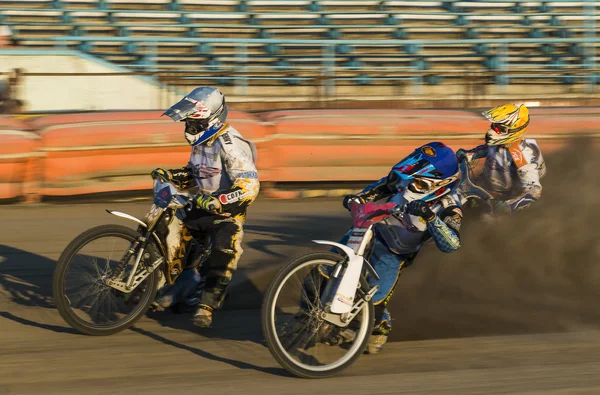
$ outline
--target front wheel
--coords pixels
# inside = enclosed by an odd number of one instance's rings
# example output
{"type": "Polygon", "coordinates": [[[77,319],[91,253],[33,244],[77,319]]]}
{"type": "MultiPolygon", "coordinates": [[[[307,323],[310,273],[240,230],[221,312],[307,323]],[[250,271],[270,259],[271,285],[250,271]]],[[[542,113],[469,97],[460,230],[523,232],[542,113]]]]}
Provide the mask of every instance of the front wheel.
{"type": "MultiPolygon", "coordinates": [[[[315,253],[301,257],[282,268],[275,276],[266,292],[263,302],[261,315],[263,331],[268,348],[275,359],[287,370],[298,377],[309,378],[324,378],[338,374],[350,366],[366,349],[374,322],[374,309],[372,301],[366,303],[346,328],[329,323],[321,317],[323,292],[327,287],[329,271],[345,258],[333,253],[315,253]]],[[[361,285],[357,293],[356,302],[360,296],[369,290],[365,279],[361,277],[361,285]]]]}
{"type": "MultiPolygon", "coordinates": [[[[130,327],[145,314],[154,299],[159,278],[158,268],[153,271],[131,292],[125,293],[108,286],[107,281],[121,273],[120,278],[127,278],[133,267],[135,256],[125,260],[126,254],[139,234],[130,228],[119,225],[103,225],[91,229],[81,234],[69,244],[58,260],[53,277],[53,299],[62,318],[72,327],[82,333],[97,336],[114,334],[130,327]]],[[[143,270],[158,258],[153,244],[149,243],[136,273],[143,270]]]]}

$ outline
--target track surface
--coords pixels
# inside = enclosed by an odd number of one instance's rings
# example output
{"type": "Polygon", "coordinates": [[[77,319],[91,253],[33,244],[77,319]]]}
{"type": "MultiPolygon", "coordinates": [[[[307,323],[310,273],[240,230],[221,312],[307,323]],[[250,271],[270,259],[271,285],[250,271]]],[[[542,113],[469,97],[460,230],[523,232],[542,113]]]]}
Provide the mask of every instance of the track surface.
{"type": "MultiPolygon", "coordinates": [[[[304,394],[308,393],[381,394],[432,394],[548,393],[553,394],[600,393],[600,334],[594,325],[573,325],[568,332],[564,326],[556,326],[551,306],[518,313],[518,304],[505,303],[489,309],[482,300],[454,302],[449,299],[456,296],[427,291],[444,283],[435,273],[431,259],[408,268],[393,299],[394,337],[383,353],[375,356],[365,355],[342,376],[324,380],[303,380],[290,377],[275,362],[263,344],[257,309],[261,294],[274,267],[305,252],[323,249],[309,240],[322,238],[336,240],[348,226],[348,217],[338,200],[319,199],[307,201],[258,201],[250,212],[243,245],[246,250],[226,305],[216,318],[214,328],[200,333],[190,325],[188,316],[163,313],[146,316],[131,330],[109,337],[88,337],[75,333],[60,318],[51,301],[51,277],[55,261],[70,240],[86,229],[99,224],[129,222],[107,215],[105,208],[118,209],[141,217],[149,206],[149,202],[66,205],[4,206],[0,210],[0,394],[185,393],[304,394]]],[[[425,251],[437,259],[439,255],[425,251]]]]}

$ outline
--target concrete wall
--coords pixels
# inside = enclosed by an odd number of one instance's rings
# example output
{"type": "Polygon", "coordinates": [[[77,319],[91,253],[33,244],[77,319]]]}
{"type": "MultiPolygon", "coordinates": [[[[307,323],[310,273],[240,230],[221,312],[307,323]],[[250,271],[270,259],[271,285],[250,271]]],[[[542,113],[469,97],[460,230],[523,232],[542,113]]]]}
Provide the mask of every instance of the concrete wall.
{"type": "MultiPolygon", "coordinates": [[[[149,78],[130,76],[108,75],[81,76],[75,75],[53,76],[34,76],[26,76],[18,91],[18,98],[25,101],[25,111],[84,110],[159,109],[166,108],[180,96],[176,93],[167,91],[149,78]]],[[[96,58],[73,51],[46,51],[0,50],[0,72],[7,72],[15,68],[22,68],[27,73],[66,73],[71,74],[86,73],[115,74],[129,71],[96,58]]]]}

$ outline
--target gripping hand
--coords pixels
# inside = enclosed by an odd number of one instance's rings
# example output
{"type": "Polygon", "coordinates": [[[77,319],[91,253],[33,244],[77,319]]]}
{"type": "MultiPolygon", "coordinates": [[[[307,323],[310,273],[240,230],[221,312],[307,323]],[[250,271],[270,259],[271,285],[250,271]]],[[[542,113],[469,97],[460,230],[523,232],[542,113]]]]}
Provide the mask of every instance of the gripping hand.
{"type": "Polygon", "coordinates": [[[222,206],[218,199],[210,195],[200,194],[195,199],[196,206],[208,212],[215,213],[220,213],[222,210],[222,206]]]}
{"type": "Polygon", "coordinates": [[[360,203],[360,204],[364,204],[366,202],[362,198],[356,195],[348,194],[350,195],[346,195],[343,200],[343,207],[347,209],[348,210],[350,210],[350,206],[349,205],[352,200],[354,200],[360,203]]]}
{"type": "Polygon", "coordinates": [[[165,181],[172,182],[173,178],[172,174],[167,170],[161,168],[157,168],[152,171],[151,174],[152,179],[160,178],[165,181]]]}
{"type": "Polygon", "coordinates": [[[406,206],[406,212],[409,214],[422,217],[425,221],[430,222],[436,218],[435,214],[424,200],[415,200],[410,202],[406,206]]]}

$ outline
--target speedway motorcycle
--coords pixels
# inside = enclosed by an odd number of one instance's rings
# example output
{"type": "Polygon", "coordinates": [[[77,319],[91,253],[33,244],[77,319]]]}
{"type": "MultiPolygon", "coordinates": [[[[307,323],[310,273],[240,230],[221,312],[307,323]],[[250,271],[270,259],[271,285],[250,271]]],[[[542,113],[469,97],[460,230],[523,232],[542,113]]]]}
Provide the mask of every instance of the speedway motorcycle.
{"type": "MultiPolygon", "coordinates": [[[[345,243],[314,239],[313,242],[331,246],[333,252],[320,252],[304,255],[282,267],[272,280],[264,296],[261,314],[263,333],[270,352],[280,365],[296,376],[306,378],[323,378],[338,374],[352,365],[366,349],[374,323],[374,307],[372,298],[378,289],[377,285],[371,287],[367,280],[369,276],[379,279],[378,274],[369,261],[374,243],[374,227],[391,215],[404,212],[405,207],[398,207],[393,203],[379,204],[367,203],[362,205],[357,201],[350,201],[349,206],[353,220],[353,226],[345,243]]],[[[465,204],[475,202],[484,207],[491,207],[492,196],[471,181],[469,164],[464,160],[459,165],[461,175],[458,186],[465,204]]]]}
{"type": "Polygon", "coordinates": [[[177,189],[175,185],[158,178],[154,182],[152,206],[142,220],[124,212],[106,210],[112,215],[133,221],[138,225],[136,230],[125,226],[113,224],[97,226],[82,233],[69,244],[59,258],[53,276],[53,299],[63,319],[72,327],[82,333],[95,336],[115,334],[130,327],[152,307],[159,310],[159,297],[174,289],[177,278],[193,271],[187,269],[199,268],[209,256],[212,245],[211,235],[190,234],[193,230],[184,229],[181,245],[170,262],[167,253],[168,226],[176,215],[183,215],[192,208],[192,196],[177,189]]]}

